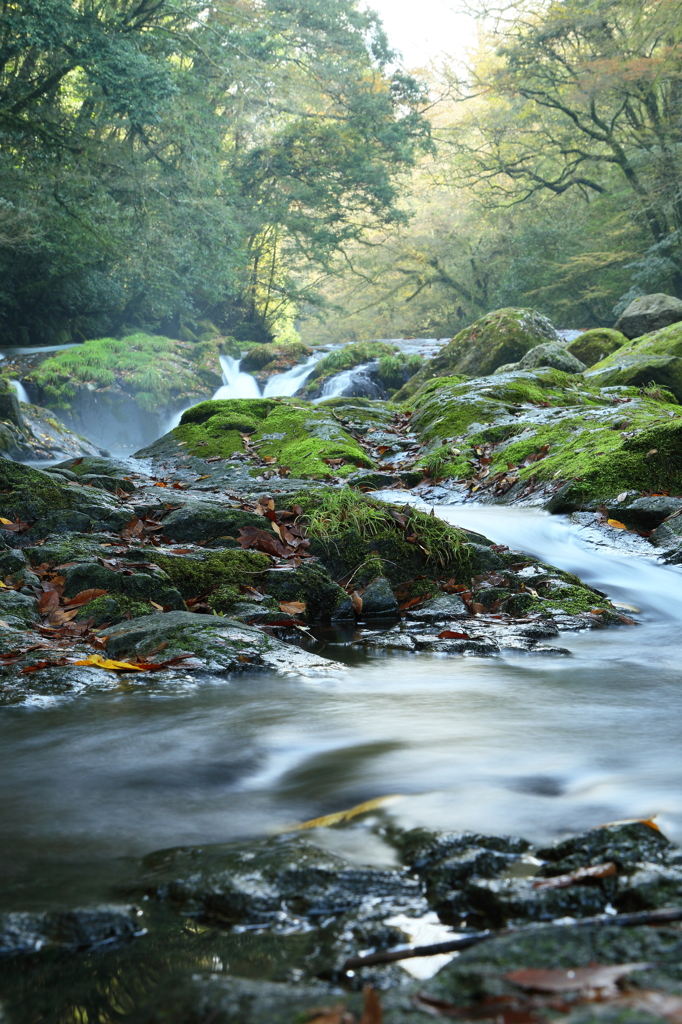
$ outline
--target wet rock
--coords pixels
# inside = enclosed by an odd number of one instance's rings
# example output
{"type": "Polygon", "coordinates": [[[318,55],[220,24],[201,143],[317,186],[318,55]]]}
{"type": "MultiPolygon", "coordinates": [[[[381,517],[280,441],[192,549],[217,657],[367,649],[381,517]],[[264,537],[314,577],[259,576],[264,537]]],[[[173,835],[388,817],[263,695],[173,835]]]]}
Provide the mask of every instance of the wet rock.
{"type": "Polygon", "coordinates": [[[347,478],[347,482],[349,486],[358,487],[364,490],[380,490],[393,487],[401,482],[400,476],[392,474],[377,472],[370,470],[360,470],[351,474],[347,478]]]}
{"type": "Polygon", "coordinates": [[[121,594],[135,601],[147,602],[151,599],[162,605],[167,605],[175,609],[184,609],[184,602],[178,590],[173,587],[169,578],[163,571],[151,572],[118,572],[96,562],[83,562],[63,569],[63,574],[65,579],[64,594],[66,598],[75,597],[78,593],[91,589],[102,589],[112,593],[121,594]]]}
{"type": "Polygon", "coordinates": [[[598,328],[583,332],[575,339],[566,346],[566,351],[573,355],[589,368],[605,358],[627,343],[628,338],[619,331],[606,328],[598,328]]]}
{"type": "Polygon", "coordinates": [[[379,920],[401,912],[424,913],[428,908],[420,882],[403,871],[353,866],[338,855],[324,851],[300,835],[290,835],[271,840],[202,849],[181,849],[152,855],[144,861],[149,873],[141,880],[148,892],[160,900],[168,901],[190,914],[226,925],[255,924],[276,929],[305,928],[307,923],[317,925],[324,920],[352,917],[353,922],[379,920]]]}
{"type": "Polygon", "coordinates": [[[533,369],[537,367],[551,367],[570,374],[581,373],[587,366],[564,346],[557,342],[550,342],[533,347],[527,351],[518,364],[519,369],[533,369]]]}
{"type": "Polygon", "coordinates": [[[655,293],[638,297],[629,304],[620,316],[615,325],[615,330],[622,332],[628,339],[634,339],[669,326],[682,320],[682,300],[663,293],[655,293]]]}
{"type": "Polygon", "coordinates": [[[667,517],[674,515],[682,510],[682,497],[655,496],[653,497],[641,497],[622,503],[611,503],[607,505],[609,515],[622,521],[629,527],[644,530],[652,530],[661,525],[667,517]]]}
{"type": "Polygon", "coordinates": [[[461,597],[454,595],[441,594],[426,601],[420,606],[410,609],[406,613],[406,618],[413,622],[426,623],[444,622],[453,619],[463,619],[469,617],[469,612],[461,597]]]}
{"type": "Polygon", "coordinates": [[[435,377],[449,377],[460,374],[479,376],[491,374],[502,365],[520,360],[528,350],[540,344],[559,341],[559,337],[550,320],[533,310],[527,309],[504,308],[486,315],[459,333],[432,359],[424,365],[394,397],[395,401],[406,401],[424,384],[435,377]]]}
{"type": "Polygon", "coordinates": [[[107,906],[42,913],[11,912],[0,915],[0,955],[5,956],[34,953],[46,948],[58,948],[72,952],[84,952],[129,942],[145,933],[135,908],[107,906]]]}
{"type": "Polygon", "coordinates": [[[582,866],[594,863],[612,861],[622,870],[644,861],[668,863],[671,857],[679,856],[679,850],[658,830],[640,822],[606,826],[562,840],[553,846],[538,849],[537,857],[549,863],[541,872],[544,877],[568,873],[582,866]]]}
{"type": "Polygon", "coordinates": [[[13,626],[26,626],[39,620],[38,604],[36,598],[17,591],[5,590],[0,590],[0,618],[13,626]]]}
{"type": "Polygon", "coordinates": [[[263,585],[266,593],[273,596],[277,602],[303,602],[306,606],[303,615],[308,622],[324,622],[339,616],[340,610],[348,600],[347,594],[332,578],[328,571],[320,563],[304,564],[290,571],[270,570],[264,575],[263,585]]]}
{"type": "Polygon", "coordinates": [[[370,582],[362,596],[362,618],[394,617],[398,615],[398,602],[395,597],[389,582],[384,577],[379,577],[370,582]]]}
{"type": "Polygon", "coordinates": [[[133,656],[146,656],[164,644],[163,660],[186,654],[192,655],[187,666],[219,674],[263,670],[272,670],[285,675],[323,675],[343,669],[339,664],[311,654],[297,647],[285,644],[267,635],[258,629],[226,618],[180,611],[137,618],[116,626],[108,632],[107,655],[118,660],[124,660],[133,656]]]}

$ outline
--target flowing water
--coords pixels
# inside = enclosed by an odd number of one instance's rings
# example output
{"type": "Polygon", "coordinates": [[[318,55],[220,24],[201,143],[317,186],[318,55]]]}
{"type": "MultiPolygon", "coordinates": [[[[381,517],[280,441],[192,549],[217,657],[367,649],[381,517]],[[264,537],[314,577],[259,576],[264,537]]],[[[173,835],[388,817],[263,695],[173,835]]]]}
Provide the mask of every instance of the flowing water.
{"type": "Polygon", "coordinates": [[[94,895],[125,867],[125,859],[166,846],[266,834],[279,827],[384,794],[403,794],[388,810],[401,824],[516,833],[541,841],[618,818],[656,815],[671,839],[682,840],[679,635],[682,612],[682,572],[647,559],[593,548],[573,523],[535,511],[458,505],[437,509],[439,515],[576,572],[610,596],[639,606],[640,625],[561,636],[571,658],[517,653],[491,659],[404,655],[353,656],[333,635],[316,649],[350,663],[344,678],[312,681],[260,675],[231,680],[182,678],[172,686],[150,683],[148,691],[128,693],[123,685],[79,700],[38,700],[29,708],[4,709],[0,725],[0,870],[7,882],[5,902],[23,908],[51,897],[94,895]]]}

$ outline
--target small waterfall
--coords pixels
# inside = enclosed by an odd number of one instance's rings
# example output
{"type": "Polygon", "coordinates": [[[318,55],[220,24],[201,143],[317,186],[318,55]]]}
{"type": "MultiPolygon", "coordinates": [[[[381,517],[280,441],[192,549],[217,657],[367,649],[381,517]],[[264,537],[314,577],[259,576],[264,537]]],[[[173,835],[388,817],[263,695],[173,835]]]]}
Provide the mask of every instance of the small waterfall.
{"type": "Polygon", "coordinates": [[[15,390],[19,401],[23,403],[31,404],[31,401],[26,390],[21,382],[17,380],[10,380],[9,383],[15,390]]]}
{"type": "Polygon", "coordinates": [[[324,383],[322,393],[314,402],[317,403],[330,398],[341,396],[352,383],[354,378],[360,374],[368,368],[370,363],[357,365],[335,375],[324,383]]]}
{"type": "Polygon", "coordinates": [[[232,357],[221,355],[220,362],[223,373],[223,385],[213,394],[213,399],[257,398],[261,396],[260,390],[254,376],[239,370],[240,360],[232,357]]]}
{"type": "Polygon", "coordinates": [[[284,373],[275,375],[266,382],[263,393],[263,397],[287,396],[293,396],[306,381],[321,356],[319,354],[310,356],[304,363],[295,366],[284,373]]]}

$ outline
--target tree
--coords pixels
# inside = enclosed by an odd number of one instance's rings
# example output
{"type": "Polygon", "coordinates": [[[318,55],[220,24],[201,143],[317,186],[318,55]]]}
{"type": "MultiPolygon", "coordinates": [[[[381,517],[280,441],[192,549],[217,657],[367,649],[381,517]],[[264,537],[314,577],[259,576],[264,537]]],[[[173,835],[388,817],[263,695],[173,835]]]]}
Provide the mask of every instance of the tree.
{"type": "Polygon", "coordinates": [[[24,341],[85,336],[137,326],[199,330],[204,319],[249,336],[266,338],[302,297],[314,299],[309,268],[327,266],[334,253],[371,227],[399,220],[399,179],[421,147],[428,145],[428,125],[421,116],[422,90],[412,78],[386,71],[391,55],[376,15],[359,11],[356,0],[172,0],[6,0],[0,18],[0,310],[6,340],[24,341]],[[18,238],[7,240],[2,225],[15,222],[18,238]]]}
{"type": "Polygon", "coordinates": [[[498,23],[493,36],[497,52],[480,61],[466,87],[473,99],[470,117],[464,118],[450,136],[466,168],[461,179],[484,191],[490,202],[519,203],[540,192],[561,196],[572,190],[588,195],[617,194],[646,229],[658,255],[658,271],[682,295],[682,201],[680,156],[682,140],[682,2],[675,0],[556,0],[548,4],[534,4],[498,23]]]}

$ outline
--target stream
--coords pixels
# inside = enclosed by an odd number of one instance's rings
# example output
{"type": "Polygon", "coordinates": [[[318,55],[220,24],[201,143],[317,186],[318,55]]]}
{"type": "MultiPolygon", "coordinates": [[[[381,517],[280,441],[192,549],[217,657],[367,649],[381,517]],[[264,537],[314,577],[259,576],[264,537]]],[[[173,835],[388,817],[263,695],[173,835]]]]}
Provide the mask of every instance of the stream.
{"type": "MultiPolygon", "coordinates": [[[[469,505],[437,508],[438,515],[577,573],[615,599],[638,606],[640,625],[561,636],[571,658],[509,653],[490,659],[403,655],[360,655],[347,649],[352,634],[330,634],[314,648],[351,663],[343,679],[317,681],[252,675],[231,680],[185,677],[172,688],[153,685],[132,697],[122,685],[83,700],[37,699],[32,707],[7,708],[0,720],[0,745],[4,753],[0,797],[0,868],[6,881],[4,905],[23,909],[76,899],[101,898],[132,858],[171,845],[218,842],[268,833],[296,822],[386,794],[402,795],[387,810],[402,825],[517,833],[539,842],[618,818],[659,816],[660,825],[673,840],[682,840],[679,735],[679,632],[682,615],[682,573],[643,557],[630,557],[595,547],[574,523],[539,511],[469,505]]],[[[387,851],[367,835],[358,857],[381,862],[387,851]]],[[[345,833],[330,833],[336,843],[345,833]]]]}

